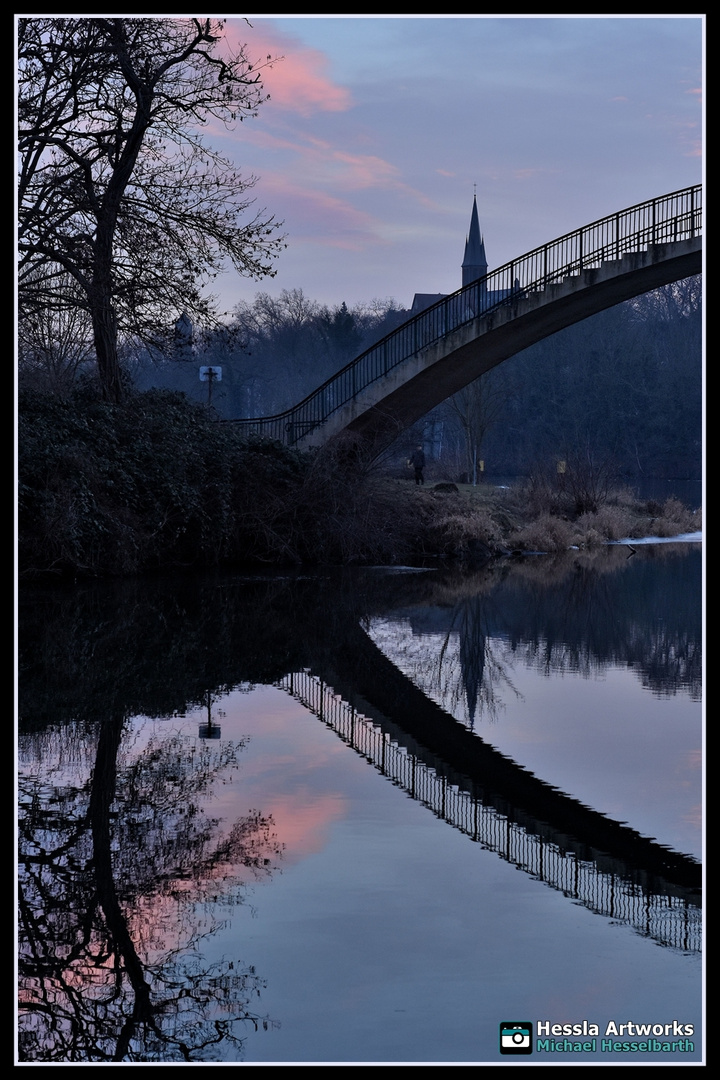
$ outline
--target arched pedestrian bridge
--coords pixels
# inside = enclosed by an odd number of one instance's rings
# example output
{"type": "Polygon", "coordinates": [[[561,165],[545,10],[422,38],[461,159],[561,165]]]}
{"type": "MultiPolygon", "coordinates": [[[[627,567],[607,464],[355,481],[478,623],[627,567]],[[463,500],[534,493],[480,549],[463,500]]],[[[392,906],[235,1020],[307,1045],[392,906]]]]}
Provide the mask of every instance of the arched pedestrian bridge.
{"type": "Polygon", "coordinates": [[[379,453],[405,429],[431,409],[498,364],[540,340],[599,311],[672,282],[702,272],[702,187],[697,185],[634,206],[594,222],[530,252],[466,286],[418,314],[352,361],[296,406],[278,415],[233,421],[247,431],[303,448],[320,445],[344,430],[366,439],[370,453],[379,453]]]}

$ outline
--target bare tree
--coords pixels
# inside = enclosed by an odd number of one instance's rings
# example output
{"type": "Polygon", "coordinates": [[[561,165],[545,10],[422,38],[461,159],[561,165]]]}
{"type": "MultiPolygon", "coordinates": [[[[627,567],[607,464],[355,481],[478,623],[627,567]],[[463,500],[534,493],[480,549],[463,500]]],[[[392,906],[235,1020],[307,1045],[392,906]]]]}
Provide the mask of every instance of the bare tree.
{"type": "Polygon", "coordinates": [[[34,306],[19,323],[17,339],[19,385],[62,394],[69,390],[79,373],[94,366],[92,330],[88,314],[83,308],[83,300],[80,288],[68,273],[54,275],[57,304],[43,307],[34,306]]]}
{"type": "MultiPolygon", "coordinates": [[[[235,767],[244,742],[196,745],[179,735],[151,738],[141,754],[136,754],[123,715],[106,717],[92,732],[86,728],[79,739],[72,725],[59,727],[50,746],[40,735],[40,744],[51,760],[62,761],[49,780],[40,780],[33,769],[19,778],[18,937],[19,1014],[18,1047],[21,1062],[139,1062],[213,1060],[221,1042],[240,1050],[247,1030],[273,1024],[251,1011],[263,985],[254,968],[234,959],[204,960],[202,944],[219,926],[213,916],[197,914],[206,905],[231,907],[243,903],[246,881],[270,875],[280,852],[270,820],[253,810],[225,831],[206,811],[215,783],[235,767]],[[40,860],[33,855],[40,836],[43,850],[40,860]],[[94,755],[88,753],[88,741],[96,743],[94,755]]],[[[32,736],[22,742],[32,758],[36,752],[32,736]]]]}
{"type": "Polygon", "coordinates": [[[396,307],[393,299],[373,300],[370,304],[348,307],[344,301],[332,308],[322,305],[306,296],[301,288],[283,289],[277,298],[263,292],[257,294],[252,302],[243,301],[236,306],[231,326],[240,345],[237,355],[252,358],[251,368],[238,364],[238,371],[244,385],[253,389],[241,407],[243,415],[254,415],[246,409],[269,413],[289,407],[316,388],[348,362],[401,322],[405,313],[396,307]]]}
{"type": "Polygon", "coordinates": [[[72,275],[91,322],[99,374],[106,398],[117,401],[122,396],[117,335],[125,331],[146,342],[156,342],[184,310],[195,323],[212,323],[215,309],[203,290],[229,260],[238,272],[256,280],[273,273],[272,260],[281,245],[274,219],[261,211],[246,221],[254,178],[239,175],[230,162],[205,144],[201,128],[213,117],[227,126],[254,114],[264,98],[259,71],[273,59],[254,67],[244,47],[232,53],[224,37],[224,21],[205,19],[107,18],[23,18],[19,20],[18,136],[20,159],[19,192],[19,305],[21,318],[34,311],[65,306],[68,295],[57,288],[64,274],[72,275]]]}
{"type": "Polygon", "coordinates": [[[480,468],[480,454],[482,445],[488,432],[499,419],[510,395],[508,388],[493,378],[493,372],[488,372],[455,394],[443,404],[442,410],[459,431],[464,450],[465,462],[465,472],[469,483],[477,486],[480,468]]]}

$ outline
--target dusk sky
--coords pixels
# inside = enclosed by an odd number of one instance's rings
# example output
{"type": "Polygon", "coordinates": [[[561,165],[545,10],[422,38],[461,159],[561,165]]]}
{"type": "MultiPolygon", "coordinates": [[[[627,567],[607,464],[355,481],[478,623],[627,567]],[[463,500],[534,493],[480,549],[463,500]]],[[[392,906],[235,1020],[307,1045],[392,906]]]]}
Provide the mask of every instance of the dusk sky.
{"type": "Polygon", "coordinates": [[[277,276],[258,283],[227,274],[220,287],[221,306],[229,307],[262,291],[302,288],[308,298],[332,305],[391,298],[408,308],[416,291],[448,293],[457,290],[474,189],[490,269],[597,218],[702,180],[704,15],[630,17],[614,16],[390,17],[253,16],[228,22],[230,40],[246,42],[250,58],[283,57],[263,74],[270,100],[229,138],[210,131],[208,141],[257,178],[255,201],[282,222],[288,245],[276,262],[277,276]]]}

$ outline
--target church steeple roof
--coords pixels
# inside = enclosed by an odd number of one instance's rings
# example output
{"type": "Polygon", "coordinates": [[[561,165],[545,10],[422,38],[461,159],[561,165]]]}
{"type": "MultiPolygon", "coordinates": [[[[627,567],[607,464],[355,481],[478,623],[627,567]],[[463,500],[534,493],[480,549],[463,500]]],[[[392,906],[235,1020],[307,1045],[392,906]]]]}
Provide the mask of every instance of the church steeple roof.
{"type": "Polygon", "coordinates": [[[464,257],[462,265],[462,285],[464,286],[486,275],[488,271],[488,266],[484,246],[484,242],[480,232],[476,198],[474,194],[470,226],[470,230],[466,240],[464,257]]]}

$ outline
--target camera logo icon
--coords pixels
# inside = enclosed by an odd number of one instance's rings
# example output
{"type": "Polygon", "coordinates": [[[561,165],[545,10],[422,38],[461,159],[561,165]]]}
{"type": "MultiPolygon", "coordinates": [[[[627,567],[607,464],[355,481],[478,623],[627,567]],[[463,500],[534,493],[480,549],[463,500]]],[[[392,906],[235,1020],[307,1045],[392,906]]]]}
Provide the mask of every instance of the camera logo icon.
{"type": "Polygon", "coordinates": [[[533,1026],[531,1022],[512,1021],[500,1023],[499,1030],[500,1053],[504,1055],[530,1055],[532,1050],[533,1026]]]}

